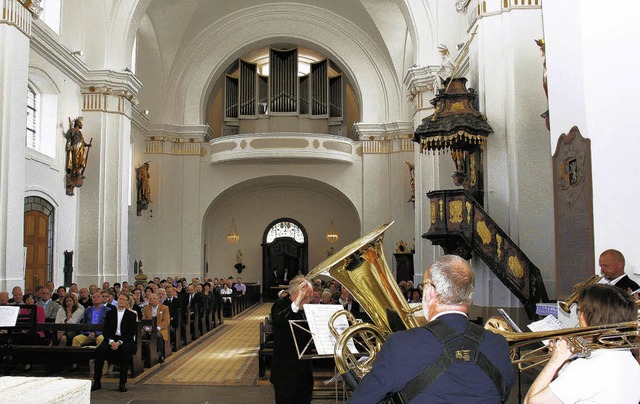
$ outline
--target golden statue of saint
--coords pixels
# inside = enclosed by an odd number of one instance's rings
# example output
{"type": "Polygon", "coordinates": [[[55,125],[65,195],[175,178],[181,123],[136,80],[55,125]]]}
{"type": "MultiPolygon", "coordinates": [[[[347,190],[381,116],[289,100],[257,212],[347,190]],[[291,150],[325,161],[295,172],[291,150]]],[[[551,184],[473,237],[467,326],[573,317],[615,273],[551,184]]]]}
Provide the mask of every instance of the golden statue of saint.
{"type": "Polygon", "coordinates": [[[67,154],[66,171],[70,176],[82,176],[86,167],[88,149],[92,145],[86,143],[82,132],[83,118],[81,116],[72,121],[70,118],[70,129],[65,133],[66,143],[65,150],[67,154]]]}

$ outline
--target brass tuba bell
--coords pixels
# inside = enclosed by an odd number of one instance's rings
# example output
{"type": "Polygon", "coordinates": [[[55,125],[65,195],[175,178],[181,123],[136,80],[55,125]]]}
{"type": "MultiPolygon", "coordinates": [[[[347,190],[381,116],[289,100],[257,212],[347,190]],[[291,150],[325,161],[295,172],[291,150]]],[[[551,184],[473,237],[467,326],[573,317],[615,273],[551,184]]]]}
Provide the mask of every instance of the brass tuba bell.
{"type": "MultiPolygon", "coordinates": [[[[386,262],[382,248],[384,232],[392,225],[393,221],[379,227],[348,245],[321,263],[305,276],[309,280],[321,275],[333,278],[347,288],[372,320],[374,324],[365,323],[353,324],[339,335],[333,330],[337,339],[334,358],[338,369],[352,387],[370,370],[370,366],[386,337],[393,332],[420,326],[414,314],[400,290],[386,262]],[[348,351],[347,344],[353,337],[365,351],[355,356],[348,351]],[[368,358],[364,362],[357,359],[363,356],[368,358]]],[[[347,310],[341,310],[332,317],[329,327],[333,329],[332,320],[345,314],[352,324],[355,320],[347,310]]]]}

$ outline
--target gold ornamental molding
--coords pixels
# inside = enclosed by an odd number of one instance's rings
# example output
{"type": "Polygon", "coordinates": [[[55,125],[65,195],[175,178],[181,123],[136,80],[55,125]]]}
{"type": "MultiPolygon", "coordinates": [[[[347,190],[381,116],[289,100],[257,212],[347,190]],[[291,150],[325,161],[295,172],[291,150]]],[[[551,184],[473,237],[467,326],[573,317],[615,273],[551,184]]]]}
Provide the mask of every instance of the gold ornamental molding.
{"type": "Polygon", "coordinates": [[[42,10],[41,2],[39,0],[35,1],[29,0],[2,0],[2,12],[0,20],[0,24],[13,25],[27,36],[31,36],[31,28],[32,18],[38,18],[42,10]]]}
{"type": "Polygon", "coordinates": [[[540,9],[542,6],[542,0],[479,0],[477,3],[475,12],[478,18],[480,18],[498,15],[509,12],[513,10],[530,9],[540,9]]]}
{"type": "Polygon", "coordinates": [[[463,220],[463,201],[459,200],[454,200],[449,202],[449,222],[453,224],[461,223],[463,220]]]}
{"type": "Polygon", "coordinates": [[[515,277],[520,279],[522,278],[524,274],[524,270],[521,263],[517,257],[515,256],[510,256],[508,259],[508,266],[510,270],[515,277]]]}
{"type": "MultiPolygon", "coordinates": [[[[207,125],[184,125],[184,126],[160,124],[148,124],[142,129],[139,124],[136,126],[145,133],[145,154],[160,154],[182,156],[201,156],[204,151],[203,144],[209,141],[213,133],[212,129],[207,125]]],[[[135,111],[133,122],[139,122],[136,118],[137,114],[135,111]]]]}
{"type": "Polygon", "coordinates": [[[131,116],[130,111],[131,105],[137,105],[138,101],[134,94],[125,89],[116,89],[104,86],[98,87],[91,86],[82,90],[83,100],[83,111],[99,111],[111,113],[116,113],[131,116]]]}
{"type": "Polygon", "coordinates": [[[83,98],[83,111],[95,111],[120,114],[131,117],[132,113],[132,107],[138,104],[137,94],[142,87],[142,84],[136,76],[131,73],[126,71],[100,70],[92,70],[87,72],[87,75],[81,87],[81,91],[83,98]]]}
{"type": "Polygon", "coordinates": [[[491,232],[484,221],[478,221],[476,227],[477,234],[479,235],[484,245],[488,245],[491,241],[492,240],[492,236],[491,232]]]}
{"type": "Polygon", "coordinates": [[[358,138],[362,143],[363,154],[387,154],[403,152],[413,152],[416,145],[413,141],[413,124],[409,122],[379,123],[369,123],[355,122],[354,129],[358,138]]]}

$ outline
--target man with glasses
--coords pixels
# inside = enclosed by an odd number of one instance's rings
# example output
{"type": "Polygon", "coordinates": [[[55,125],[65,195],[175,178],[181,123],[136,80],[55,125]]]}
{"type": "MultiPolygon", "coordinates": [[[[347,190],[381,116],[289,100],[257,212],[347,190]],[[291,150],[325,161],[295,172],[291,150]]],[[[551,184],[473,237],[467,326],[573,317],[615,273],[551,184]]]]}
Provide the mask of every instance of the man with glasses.
{"type": "Polygon", "coordinates": [[[457,256],[445,255],[432,264],[425,272],[424,279],[425,285],[422,304],[425,316],[429,322],[426,326],[414,328],[391,334],[377,355],[371,371],[364,377],[353,394],[350,403],[378,403],[391,394],[400,394],[406,402],[422,403],[427,402],[497,403],[506,401],[515,382],[515,373],[510,360],[508,344],[503,337],[485,330],[480,326],[469,322],[467,315],[475,285],[475,274],[468,262],[457,256]]]}

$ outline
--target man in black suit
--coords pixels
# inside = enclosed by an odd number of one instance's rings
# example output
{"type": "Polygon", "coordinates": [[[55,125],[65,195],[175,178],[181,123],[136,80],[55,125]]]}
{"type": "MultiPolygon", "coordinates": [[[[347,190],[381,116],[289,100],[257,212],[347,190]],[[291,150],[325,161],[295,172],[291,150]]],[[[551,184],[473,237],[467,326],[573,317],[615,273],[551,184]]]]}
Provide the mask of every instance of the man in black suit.
{"type": "Polygon", "coordinates": [[[128,301],[128,296],[123,293],[118,296],[118,309],[108,311],[105,317],[103,332],[104,340],[97,349],[95,363],[94,380],[91,391],[95,391],[101,388],[101,379],[105,358],[111,362],[119,365],[120,369],[119,392],[126,392],[127,373],[135,347],[135,339],[137,323],[136,317],[136,313],[127,309],[128,301]]]}
{"type": "Polygon", "coordinates": [[[634,292],[640,288],[640,286],[626,275],[625,270],[625,259],[623,254],[617,250],[613,249],[609,249],[602,253],[599,258],[599,264],[603,278],[600,283],[609,284],[630,292],[634,292]]]}
{"type": "MultiPolygon", "coordinates": [[[[313,290],[311,285],[304,277],[300,276],[290,281],[288,291],[288,296],[275,302],[272,307],[271,313],[274,335],[274,348],[270,381],[274,385],[276,404],[293,403],[311,403],[313,388],[313,377],[310,360],[299,360],[289,323],[289,320],[300,320],[305,318],[303,312],[305,304],[310,302],[313,290]]],[[[299,346],[305,346],[309,338],[309,334],[295,327],[296,337],[299,346]]]]}

